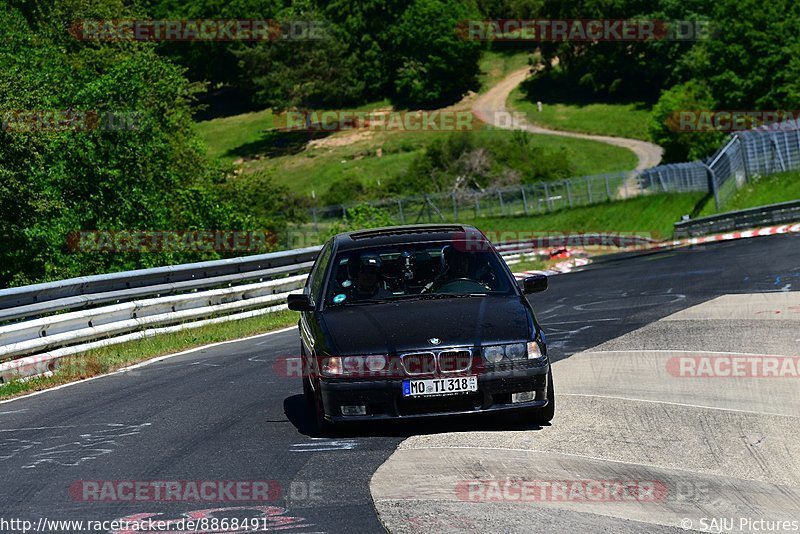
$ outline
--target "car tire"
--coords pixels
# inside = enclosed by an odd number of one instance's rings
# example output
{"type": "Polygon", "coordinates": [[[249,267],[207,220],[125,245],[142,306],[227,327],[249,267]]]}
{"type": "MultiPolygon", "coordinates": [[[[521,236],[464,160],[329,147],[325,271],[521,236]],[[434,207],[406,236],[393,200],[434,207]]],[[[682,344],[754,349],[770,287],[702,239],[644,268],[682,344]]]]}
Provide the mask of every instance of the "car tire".
{"type": "Polygon", "coordinates": [[[310,406],[314,406],[314,393],[311,386],[310,378],[307,376],[303,376],[302,380],[303,388],[303,393],[305,402],[310,406]]]}
{"type": "Polygon", "coordinates": [[[314,400],[313,404],[318,436],[328,436],[332,435],[334,429],[334,425],[324,417],[324,409],[321,394],[318,387],[318,391],[313,396],[314,400]]]}
{"type": "Polygon", "coordinates": [[[312,388],[310,374],[310,370],[305,356],[305,352],[301,345],[302,377],[303,394],[306,402],[309,406],[314,406],[314,392],[312,388]]]}
{"type": "Polygon", "coordinates": [[[532,409],[530,421],[539,426],[550,423],[554,417],[556,404],[553,384],[552,371],[552,367],[551,370],[548,374],[547,385],[547,395],[548,403],[545,407],[532,409]]]}

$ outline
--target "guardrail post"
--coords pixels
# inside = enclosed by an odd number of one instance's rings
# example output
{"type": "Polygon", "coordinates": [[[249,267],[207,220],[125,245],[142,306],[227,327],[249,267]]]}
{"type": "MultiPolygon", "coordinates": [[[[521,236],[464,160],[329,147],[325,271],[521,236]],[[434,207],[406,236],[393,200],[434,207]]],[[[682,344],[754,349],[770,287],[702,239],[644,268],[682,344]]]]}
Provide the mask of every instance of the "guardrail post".
{"type": "Polygon", "coordinates": [[[587,176],[586,178],[587,186],[588,200],[588,204],[592,204],[593,201],[591,187],[591,178],[587,176]]]}
{"type": "Polygon", "coordinates": [[[547,210],[549,213],[552,209],[551,204],[551,200],[550,196],[549,189],[547,182],[544,182],[544,186],[545,198],[547,210]]]}
{"type": "Polygon", "coordinates": [[[571,193],[570,183],[569,179],[564,181],[565,185],[568,199],[569,207],[573,209],[573,201],[571,193]]]}
{"type": "Polygon", "coordinates": [[[738,141],[740,153],[741,153],[742,163],[745,175],[745,179],[747,183],[750,183],[750,172],[749,172],[747,156],[745,143],[744,142],[738,133],[734,134],[734,136],[738,141]]]}
{"type": "Polygon", "coordinates": [[[607,174],[605,177],[605,181],[607,197],[608,200],[611,200],[612,198],[609,181],[609,178],[607,174]]]}
{"type": "Polygon", "coordinates": [[[457,221],[459,216],[458,213],[458,209],[456,196],[456,192],[454,191],[453,191],[451,197],[452,195],[452,199],[453,213],[454,221],[457,221]]]}
{"type": "Polygon", "coordinates": [[[521,196],[522,194],[523,206],[525,215],[529,214],[528,206],[526,194],[524,186],[520,186],[521,196]]]}
{"type": "Polygon", "coordinates": [[[506,215],[505,211],[505,207],[504,200],[502,195],[502,191],[498,189],[497,191],[501,213],[504,217],[506,215]]]}
{"type": "Polygon", "coordinates": [[[710,188],[713,193],[715,201],[715,209],[718,211],[720,208],[720,201],[719,197],[718,186],[716,182],[716,177],[715,173],[711,167],[707,165],[705,165],[708,172],[708,176],[710,188]]]}

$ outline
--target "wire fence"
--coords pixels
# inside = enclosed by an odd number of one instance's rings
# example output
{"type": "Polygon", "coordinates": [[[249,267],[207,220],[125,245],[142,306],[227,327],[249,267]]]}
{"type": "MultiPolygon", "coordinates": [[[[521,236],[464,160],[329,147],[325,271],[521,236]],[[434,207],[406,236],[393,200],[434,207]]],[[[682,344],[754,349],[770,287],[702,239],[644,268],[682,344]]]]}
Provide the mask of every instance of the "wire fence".
{"type": "Polygon", "coordinates": [[[794,120],[733,134],[715,154],[705,161],[700,161],[662,165],[640,171],[627,171],[482,190],[464,190],[309,209],[309,218],[315,226],[347,218],[347,209],[359,204],[366,204],[386,210],[392,219],[402,224],[425,222],[454,221],[462,219],[494,216],[533,215],[655,193],[705,192],[713,194],[717,210],[721,210],[741,186],[762,176],[800,168],[800,124],[794,120]]]}

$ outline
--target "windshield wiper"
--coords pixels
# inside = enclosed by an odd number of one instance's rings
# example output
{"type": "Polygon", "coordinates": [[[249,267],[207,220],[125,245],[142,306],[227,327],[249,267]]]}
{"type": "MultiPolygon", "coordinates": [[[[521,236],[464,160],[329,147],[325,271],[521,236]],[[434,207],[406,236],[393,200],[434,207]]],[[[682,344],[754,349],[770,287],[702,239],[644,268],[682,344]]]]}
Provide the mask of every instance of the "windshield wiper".
{"type": "Polygon", "coordinates": [[[425,300],[446,299],[455,298],[478,297],[488,296],[488,293],[469,293],[465,294],[443,293],[426,293],[424,294],[413,294],[399,295],[390,297],[378,298],[370,298],[355,300],[340,304],[335,304],[332,306],[341,307],[360,305],[389,303],[403,301],[425,300]]]}
{"type": "Polygon", "coordinates": [[[457,298],[461,298],[481,296],[486,296],[488,293],[468,293],[464,294],[448,293],[424,293],[426,294],[412,295],[410,300],[427,300],[440,299],[457,298]]]}

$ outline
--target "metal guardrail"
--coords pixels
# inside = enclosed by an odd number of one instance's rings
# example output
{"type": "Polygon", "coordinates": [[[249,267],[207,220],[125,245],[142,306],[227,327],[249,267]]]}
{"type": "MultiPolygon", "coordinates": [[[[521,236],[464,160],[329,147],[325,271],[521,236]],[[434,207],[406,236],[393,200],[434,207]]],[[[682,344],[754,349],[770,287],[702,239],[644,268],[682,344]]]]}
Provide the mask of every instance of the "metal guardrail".
{"type": "Polygon", "coordinates": [[[0,321],[36,316],[51,312],[68,310],[106,302],[120,302],[137,297],[168,294],[183,291],[222,286],[246,281],[267,279],[284,274],[296,273],[309,268],[321,247],[316,246],[306,248],[237,258],[129,271],[75,278],[0,290],[0,321]]]}
{"type": "Polygon", "coordinates": [[[0,383],[16,378],[38,375],[56,370],[61,358],[103,346],[149,336],[158,333],[192,328],[215,322],[229,321],[285,309],[285,301],[288,293],[302,287],[321,246],[267,254],[91,276],[0,290],[0,320],[7,323],[0,327],[0,383]]]}
{"type": "Polygon", "coordinates": [[[761,226],[766,226],[800,221],[800,200],[775,204],[731,212],[685,221],[681,221],[674,223],[675,238],[683,238],[700,236],[718,233],[749,229],[761,226]]]}
{"type": "MultiPolygon", "coordinates": [[[[63,358],[98,348],[163,333],[195,328],[207,324],[241,319],[286,309],[285,301],[289,293],[302,288],[315,258],[321,246],[219,261],[203,262],[77,278],[10,289],[0,290],[0,321],[7,321],[0,328],[0,383],[23,377],[35,376],[55,371],[63,358]]],[[[498,251],[510,263],[515,263],[524,255],[532,253],[546,254],[546,247],[561,245],[564,236],[556,236],[553,242],[541,238],[497,244],[498,251]]],[[[596,239],[605,244],[614,243],[620,236],[596,234],[596,239]]]]}

